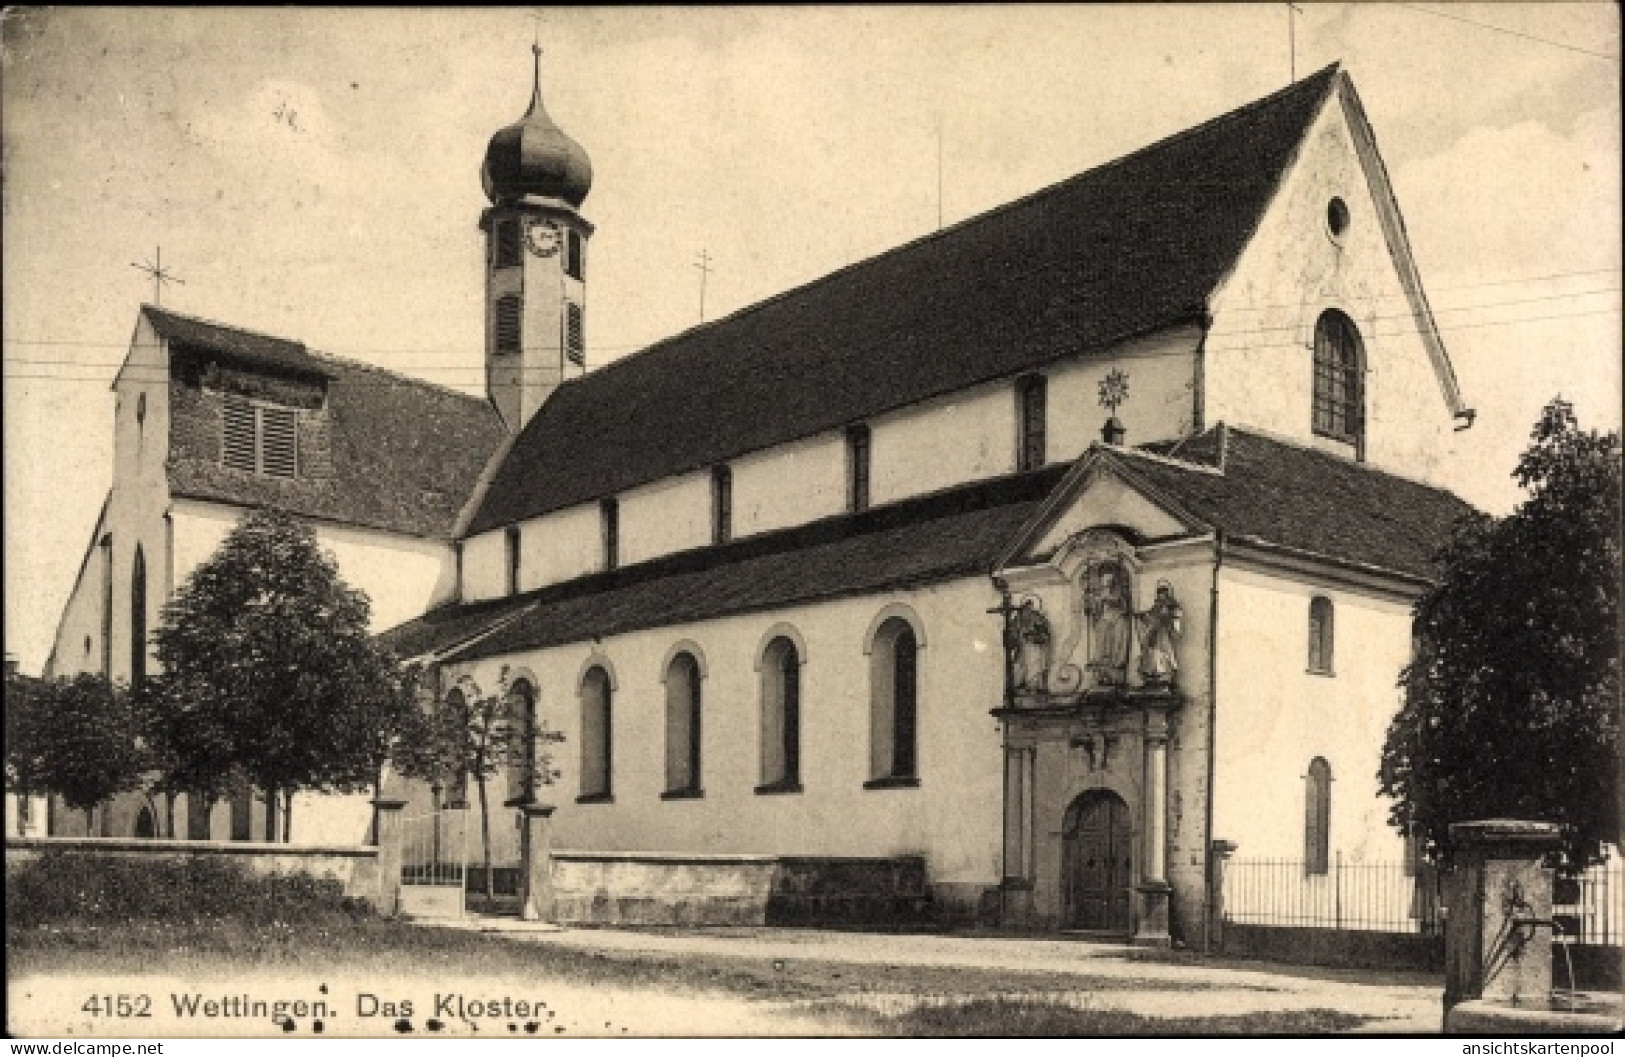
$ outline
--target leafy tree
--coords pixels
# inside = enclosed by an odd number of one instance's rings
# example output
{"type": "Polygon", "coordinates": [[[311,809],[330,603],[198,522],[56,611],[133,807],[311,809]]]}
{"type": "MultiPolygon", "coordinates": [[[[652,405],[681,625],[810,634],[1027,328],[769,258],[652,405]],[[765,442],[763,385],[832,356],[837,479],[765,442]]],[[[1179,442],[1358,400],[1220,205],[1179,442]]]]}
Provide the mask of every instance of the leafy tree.
{"type": "Polygon", "coordinates": [[[88,825],[93,807],[120,793],[138,788],[151,762],[146,716],[137,697],[99,674],[84,673],[69,679],[43,681],[8,673],[6,684],[5,760],[7,784],[20,794],[48,792],[58,795],[69,808],[85,811],[88,825]]]}
{"type": "Polygon", "coordinates": [[[150,685],[162,785],[213,797],[244,779],[282,803],[283,840],[291,839],[291,802],[295,791],[354,793],[377,783],[381,753],[412,704],[407,681],[392,657],[380,649],[368,633],[369,603],[365,595],[343,584],[332,559],[320,551],[311,528],[285,513],[261,510],[246,516],[211,558],[196,569],[166,607],[153,639],[163,674],[150,685]]]}
{"type": "Polygon", "coordinates": [[[514,690],[509,668],[502,666],[497,693],[486,695],[472,678],[464,675],[442,701],[432,707],[414,739],[402,739],[395,760],[402,773],[445,789],[472,779],[478,791],[486,901],[494,896],[489,785],[490,779],[504,770],[525,770],[529,787],[516,790],[513,802],[527,802],[533,798],[536,786],[550,785],[560,777],[545,746],[563,742],[564,736],[540,723],[532,727],[514,690]]]}
{"type": "Polygon", "coordinates": [[[1559,397],[1546,406],[1513,475],[1528,496],[1512,514],[1500,520],[1480,515],[1462,520],[1441,555],[1443,576],[1415,605],[1416,651],[1401,679],[1404,706],[1390,725],[1379,774],[1382,792],[1396,799],[1390,817],[1395,826],[1416,826],[1432,859],[1448,858],[1448,825],[1475,818],[1512,817],[1558,822],[1564,830],[1564,864],[1572,871],[1598,859],[1604,843],[1619,840],[1617,784],[1620,692],[1619,630],[1621,459],[1620,435],[1580,431],[1571,406],[1559,397]]]}

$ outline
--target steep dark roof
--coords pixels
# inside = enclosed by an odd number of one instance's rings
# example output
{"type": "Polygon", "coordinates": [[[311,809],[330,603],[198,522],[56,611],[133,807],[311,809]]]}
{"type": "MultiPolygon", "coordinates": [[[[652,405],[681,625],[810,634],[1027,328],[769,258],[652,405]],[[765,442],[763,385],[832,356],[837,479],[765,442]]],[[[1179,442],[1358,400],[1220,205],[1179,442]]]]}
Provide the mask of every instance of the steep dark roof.
{"type": "Polygon", "coordinates": [[[967,486],[878,509],[660,559],[613,572],[586,577],[508,599],[440,609],[382,634],[381,642],[406,657],[461,643],[517,613],[524,614],[455,655],[460,659],[494,655],[741,613],[988,572],[998,551],[1036,511],[1041,499],[1055,488],[1067,466],[1061,466],[967,486]]]}
{"type": "Polygon", "coordinates": [[[245,349],[254,350],[247,358],[259,366],[317,374],[325,380],[330,473],[284,480],[228,469],[221,464],[217,431],[172,429],[168,474],[171,493],[177,496],[246,505],[270,505],[308,517],[447,540],[485,465],[506,435],[499,416],[487,401],[371,366],[310,351],[300,344],[147,308],[148,317],[191,348],[243,361],[245,349]]]}
{"type": "Polygon", "coordinates": [[[297,374],[324,378],[334,376],[331,367],[310,353],[303,343],[223,325],[171,312],[145,303],[141,309],[159,336],[176,345],[182,345],[205,350],[223,359],[252,366],[270,367],[297,374]]]}
{"type": "MultiPolygon", "coordinates": [[[[1453,523],[1474,509],[1453,493],[1378,470],[1366,464],[1239,429],[1218,427],[1179,446],[1178,460],[1220,466],[1223,474],[1208,473],[1158,460],[1119,456],[1132,473],[1206,523],[1241,538],[1426,579],[1437,576],[1434,554],[1449,537],[1453,523]]],[[[1167,452],[1173,444],[1146,445],[1147,450],[1167,452]]]]}
{"type": "Polygon", "coordinates": [[[527,423],[469,527],[475,533],[865,418],[886,410],[1036,367],[1055,359],[1202,317],[1207,299],[1245,246],[1313,119],[1339,76],[1334,65],[1288,89],[1023,199],[656,345],[561,387],[527,423]]]}

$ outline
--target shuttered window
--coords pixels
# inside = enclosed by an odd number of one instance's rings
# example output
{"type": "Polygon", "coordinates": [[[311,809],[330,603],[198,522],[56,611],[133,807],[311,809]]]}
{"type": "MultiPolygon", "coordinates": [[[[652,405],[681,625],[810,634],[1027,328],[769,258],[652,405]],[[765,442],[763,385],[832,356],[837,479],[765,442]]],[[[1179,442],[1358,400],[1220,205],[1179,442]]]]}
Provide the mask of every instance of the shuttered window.
{"type": "Polygon", "coordinates": [[[264,475],[291,478],[297,476],[297,417],[293,409],[257,406],[239,401],[228,401],[223,409],[222,461],[226,467],[264,475]]]}
{"type": "Polygon", "coordinates": [[[584,241],[579,232],[572,230],[567,234],[565,268],[567,276],[578,279],[584,279],[584,241]]]}
{"type": "Polygon", "coordinates": [[[846,434],[848,457],[848,509],[854,513],[866,510],[870,503],[871,439],[869,427],[860,424],[849,428],[846,434]]]}
{"type": "Polygon", "coordinates": [[[566,350],[569,360],[578,365],[584,365],[585,352],[584,329],[584,316],[581,306],[569,302],[566,306],[566,350]]]}
{"type": "Polygon", "coordinates": [[[1034,470],[1043,467],[1046,459],[1046,379],[1042,376],[1031,376],[1018,381],[1018,408],[1019,426],[1018,449],[1018,470],[1023,471],[1034,470]]]}
{"type": "Polygon", "coordinates": [[[497,267],[509,267],[518,266],[521,262],[521,239],[520,226],[517,221],[500,221],[495,226],[495,233],[493,255],[493,264],[497,267]]]}
{"type": "Polygon", "coordinates": [[[731,470],[726,465],[713,467],[712,478],[713,531],[713,542],[717,544],[730,542],[732,535],[732,485],[731,470]]]}
{"type": "Polygon", "coordinates": [[[495,351],[500,354],[518,354],[521,346],[521,298],[516,295],[506,295],[497,299],[494,308],[494,343],[495,351]]]}

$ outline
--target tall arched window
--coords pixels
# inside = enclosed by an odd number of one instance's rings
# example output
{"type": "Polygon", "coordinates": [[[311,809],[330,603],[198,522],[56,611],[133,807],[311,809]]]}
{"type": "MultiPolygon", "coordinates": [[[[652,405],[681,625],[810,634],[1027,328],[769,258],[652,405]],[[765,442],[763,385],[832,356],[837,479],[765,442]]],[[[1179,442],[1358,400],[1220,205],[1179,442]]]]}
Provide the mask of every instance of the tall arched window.
{"type": "Polygon", "coordinates": [[[1317,434],[1359,445],[1363,432],[1363,352],[1357,329],[1351,320],[1341,312],[1330,310],[1321,315],[1316,325],[1314,347],[1313,431],[1317,434]]]}
{"type": "Polygon", "coordinates": [[[701,750],[702,689],[700,668],[696,658],[688,652],[680,652],[672,659],[665,676],[666,704],[666,797],[697,796],[702,789],[701,750]]]}
{"type": "Polygon", "coordinates": [[[799,792],[800,718],[800,656],[795,644],[789,637],[779,636],[766,647],[762,660],[761,783],[756,792],[799,792]]]}
{"type": "Polygon", "coordinates": [[[138,544],[134,554],[131,577],[131,668],[130,677],[131,685],[138,688],[143,684],[146,676],[147,636],[146,566],[142,547],[138,544]]]}
{"type": "Polygon", "coordinates": [[[1334,611],[1331,599],[1318,595],[1311,600],[1309,611],[1308,640],[1308,670],[1313,673],[1328,674],[1333,673],[1334,611]]]}
{"type": "Polygon", "coordinates": [[[602,667],[594,666],[585,675],[581,688],[581,780],[579,801],[609,801],[612,796],[613,734],[612,719],[612,687],[607,673],[602,667]]]}
{"type": "Polygon", "coordinates": [[[867,785],[874,787],[914,783],[917,778],[917,675],[918,645],[913,627],[902,617],[892,617],[884,622],[876,632],[871,651],[871,780],[867,785]]]}
{"type": "MultiPolygon", "coordinates": [[[[453,688],[446,695],[443,707],[445,711],[444,720],[453,730],[462,731],[467,730],[471,719],[465,695],[461,689],[453,688]]],[[[440,806],[451,808],[460,808],[467,805],[467,788],[468,774],[466,769],[460,769],[449,777],[449,786],[443,793],[443,802],[440,806]]]]}
{"type": "Polygon", "coordinates": [[[509,782],[510,803],[528,803],[532,801],[537,780],[536,716],[537,696],[535,689],[528,680],[522,678],[514,681],[509,688],[509,705],[518,743],[518,751],[512,765],[509,782]]]}
{"type": "Polygon", "coordinates": [[[1329,834],[1331,779],[1331,770],[1325,758],[1317,757],[1310,762],[1306,778],[1305,855],[1305,873],[1311,875],[1326,875],[1329,868],[1329,834]]]}

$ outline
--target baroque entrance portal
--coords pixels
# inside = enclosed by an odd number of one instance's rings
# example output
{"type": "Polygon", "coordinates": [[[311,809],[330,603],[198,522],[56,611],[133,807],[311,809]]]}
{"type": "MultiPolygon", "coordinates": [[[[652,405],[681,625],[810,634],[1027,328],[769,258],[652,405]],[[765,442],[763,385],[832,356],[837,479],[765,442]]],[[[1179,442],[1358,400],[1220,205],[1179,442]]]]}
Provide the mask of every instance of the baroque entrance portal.
{"type": "Polygon", "coordinates": [[[1128,805],[1116,794],[1108,790],[1092,790],[1079,796],[1067,811],[1063,831],[1067,927],[1081,930],[1127,932],[1131,929],[1130,890],[1134,881],[1132,830],[1128,805]]]}

